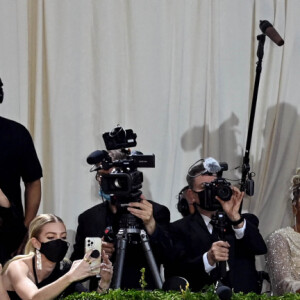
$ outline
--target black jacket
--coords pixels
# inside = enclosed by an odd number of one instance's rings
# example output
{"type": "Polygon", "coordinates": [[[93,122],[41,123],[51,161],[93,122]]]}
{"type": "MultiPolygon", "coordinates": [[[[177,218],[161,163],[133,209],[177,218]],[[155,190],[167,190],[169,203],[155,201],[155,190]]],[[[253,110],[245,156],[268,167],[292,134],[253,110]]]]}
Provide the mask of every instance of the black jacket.
{"type": "MultiPolygon", "coordinates": [[[[199,291],[205,286],[216,282],[219,278],[219,269],[217,268],[207,274],[204,267],[203,258],[203,254],[211,248],[212,243],[218,240],[218,236],[214,234],[210,234],[204,221],[200,214],[196,213],[170,224],[168,231],[164,230],[158,226],[151,238],[155,243],[161,247],[161,251],[164,253],[165,273],[166,278],[173,276],[180,276],[187,279],[193,291],[199,291]]],[[[265,254],[267,250],[265,243],[258,229],[258,219],[255,215],[249,214],[244,214],[246,221],[246,227],[244,237],[239,240],[235,238],[235,233],[229,224],[226,229],[225,239],[230,245],[228,262],[230,270],[227,274],[226,282],[223,283],[232,287],[236,293],[240,291],[245,293],[252,292],[259,292],[258,279],[257,272],[255,266],[255,256],[265,254]]]]}
{"type": "MultiPolygon", "coordinates": [[[[74,251],[71,256],[71,260],[81,259],[84,255],[84,243],[86,237],[103,237],[105,229],[110,226],[114,226],[114,233],[117,233],[119,225],[118,216],[112,213],[109,207],[108,202],[104,202],[89,209],[82,213],[78,218],[78,224],[74,247],[74,251]]],[[[141,270],[142,267],[146,268],[145,279],[147,283],[146,289],[154,289],[155,287],[154,283],[144,252],[141,242],[136,243],[132,242],[133,243],[127,243],[125,260],[124,261],[124,268],[122,278],[121,288],[126,289],[133,288],[137,289],[140,288],[141,270]]],[[[167,207],[148,200],[153,206],[153,214],[157,223],[164,227],[168,225],[170,221],[170,213],[167,207]]],[[[152,247],[152,251],[158,265],[160,264],[160,254],[155,247],[152,247]]],[[[114,264],[115,255],[110,259],[114,264]]],[[[92,284],[91,289],[95,288],[92,284]]],[[[140,240],[138,236],[137,238],[138,242],[140,240]]]]}

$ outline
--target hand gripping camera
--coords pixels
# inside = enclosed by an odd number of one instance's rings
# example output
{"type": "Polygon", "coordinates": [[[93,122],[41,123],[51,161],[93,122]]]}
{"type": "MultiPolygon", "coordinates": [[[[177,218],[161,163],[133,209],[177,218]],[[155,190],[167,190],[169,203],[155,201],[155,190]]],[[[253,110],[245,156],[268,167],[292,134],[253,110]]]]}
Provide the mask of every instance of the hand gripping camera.
{"type": "Polygon", "coordinates": [[[224,201],[228,201],[231,199],[232,193],[231,184],[223,178],[216,176],[218,177],[216,179],[209,183],[205,183],[205,188],[202,195],[200,196],[199,194],[203,192],[198,193],[201,207],[201,201],[203,204],[203,208],[206,210],[213,211],[222,209],[221,205],[216,198],[216,196],[217,196],[224,201]]]}

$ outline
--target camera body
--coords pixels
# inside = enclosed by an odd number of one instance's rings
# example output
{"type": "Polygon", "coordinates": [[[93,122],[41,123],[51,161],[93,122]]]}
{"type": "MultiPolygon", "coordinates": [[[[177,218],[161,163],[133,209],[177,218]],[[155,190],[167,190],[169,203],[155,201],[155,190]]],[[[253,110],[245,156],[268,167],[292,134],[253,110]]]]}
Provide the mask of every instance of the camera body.
{"type": "Polygon", "coordinates": [[[223,200],[223,201],[227,201],[231,199],[232,193],[231,184],[223,178],[217,178],[213,181],[205,184],[205,189],[210,198],[213,199],[217,196],[223,200]]]}
{"type": "MultiPolygon", "coordinates": [[[[218,200],[216,199],[216,195],[224,201],[229,201],[232,195],[232,193],[231,184],[223,178],[216,178],[216,179],[209,183],[205,183],[204,195],[203,204],[203,208],[210,211],[213,211],[222,209],[222,207],[218,200]]],[[[201,198],[200,201],[201,203],[201,198]]]]}
{"type": "Polygon", "coordinates": [[[224,163],[220,163],[221,169],[217,174],[217,178],[210,182],[204,184],[204,190],[198,193],[199,198],[200,202],[200,207],[206,210],[211,211],[222,210],[222,206],[216,198],[217,197],[224,201],[228,201],[231,199],[232,193],[231,183],[226,180],[227,179],[222,178],[222,172],[228,170],[228,166],[227,163],[222,162],[224,163]]]}
{"type": "Polygon", "coordinates": [[[106,146],[106,149],[109,150],[122,149],[130,147],[135,147],[137,143],[136,142],[136,137],[137,137],[136,133],[134,133],[132,129],[128,129],[124,130],[120,125],[118,125],[110,132],[104,132],[102,136],[106,146]]]}
{"type": "Polygon", "coordinates": [[[127,196],[136,197],[136,195],[132,193],[142,188],[143,177],[143,173],[137,170],[120,170],[116,170],[109,174],[103,174],[101,180],[101,187],[105,194],[111,194],[117,196],[127,196]]]}
{"type": "Polygon", "coordinates": [[[125,130],[119,125],[111,131],[103,134],[103,137],[107,150],[119,150],[125,155],[125,159],[117,160],[106,159],[102,161],[102,167],[105,171],[111,168],[115,168],[110,174],[103,174],[101,177],[101,187],[104,193],[114,195],[121,204],[123,204],[140,200],[141,191],[143,179],[143,173],[137,169],[140,167],[155,168],[155,158],[154,154],[150,155],[144,155],[140,152],[136,151],[136,154],[130,154],[130,151],[125,149],[126,148],[136,146],[136,139],[137,135],[130,129],[125,130]]]}

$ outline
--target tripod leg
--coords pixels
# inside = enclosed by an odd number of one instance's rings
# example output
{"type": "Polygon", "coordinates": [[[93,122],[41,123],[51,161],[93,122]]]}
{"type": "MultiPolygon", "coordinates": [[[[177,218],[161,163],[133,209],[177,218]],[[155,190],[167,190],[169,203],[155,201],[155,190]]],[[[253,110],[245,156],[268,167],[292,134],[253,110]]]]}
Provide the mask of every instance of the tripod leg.
{"type": "Polygon", "coordinates": [[[140,231],[140,235],[143,247],[147,261],[153,276],[155,283],[155,284],[158,289],[162,289],[162,280],[159,273],[158,268],[155,261],[151,248],[149,241],[148,235],[146,234],[145,230],[141,229],[140,231]]]}
{"type": "Polygon", "coordinates": [[[117,235],[117,243],[116,256],[116,260],[114,266],[114,271],[112,283],[112,287],[115,289],[120,288],[123,270],[125,256],[127,241],[127,234],[126,230],[122,229],[120,229],[117,235]]]}

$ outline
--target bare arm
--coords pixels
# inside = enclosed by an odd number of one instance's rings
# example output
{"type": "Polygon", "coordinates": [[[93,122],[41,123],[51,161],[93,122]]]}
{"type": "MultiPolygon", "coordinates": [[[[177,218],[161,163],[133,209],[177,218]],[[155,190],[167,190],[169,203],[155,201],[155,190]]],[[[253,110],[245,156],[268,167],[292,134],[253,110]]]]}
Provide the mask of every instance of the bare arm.
{"type": "MultiPolygon", "coordinates": [[[[39,178],[38,180],[31,182],[25,183],[25,215],[24,224],[26,228],[28,228],[30,223],[35,217],[39,208],[41,197],[41,182],[39,178]]],[[[23,254],[24,249],[27,241],[28,239],[28,235],[26,234],[22,242],[18,248],[12,255],[13,256],[20,254],[23,254]]]]}
{"type": "MultiPolygon", "coordinates": [[[[86,260],[82,260],[74,261],[70,270],[64,275],[55,281],[39,289],[34,283],[28,276],[29,271],[28,267],[24,262],[20,261],[15,261],[10,264],[5,274],[7,275],[11,286],[16,293],[24,300],[48,300],[52,299],[56,297],[61,293],[73,282],[78,281],[87,277],[95,275],[94,274],[91,269],[87,258],[86,260]]],[[[89,259],[90,252],[89,252],[84,256],[89,259]]],[[[99,265],[94,267],[100,267],[100,263],[99,265]]]]}
{"type": "Polygon", "coordinates": [[[19,261],[15,261],[10,264],[6,272],[8,278],[11,285],[13,289],[18,295],[22,299],[26,300],[41,299],[50,299],[54,298],[60,294],[66,287],[70,285],[72,281],[67,274],[56,281],[40,289],[39,290],[33,281],[29,279],[27,275],[29,271],[28,266],[24,263],[19,261]]]}
{"type": "MultiPolygon", "coordinates": [[[[0,276],[0,299],[5,300],[10,300],[10,299],[3,285],[2,276],[1,274],[0,276]]],[[[0,263],[0,274],[2,270],[2,265],[0,263]]]]}
{"type": "Polygon", "coordinates": [[[39,179],[32,182],[25,183],[25,218],[24,223],[27,229],[30,223],[36,215],[39,208],[40,203],[41,199],[41,183],[40,179],[39,179]]]}
{"type": "Polygon", "coordinates": [[[8,199],[1,189],[0,190],[0,206],[3,207],[8,208],[10,207],[10,203],[8,199]]]}

